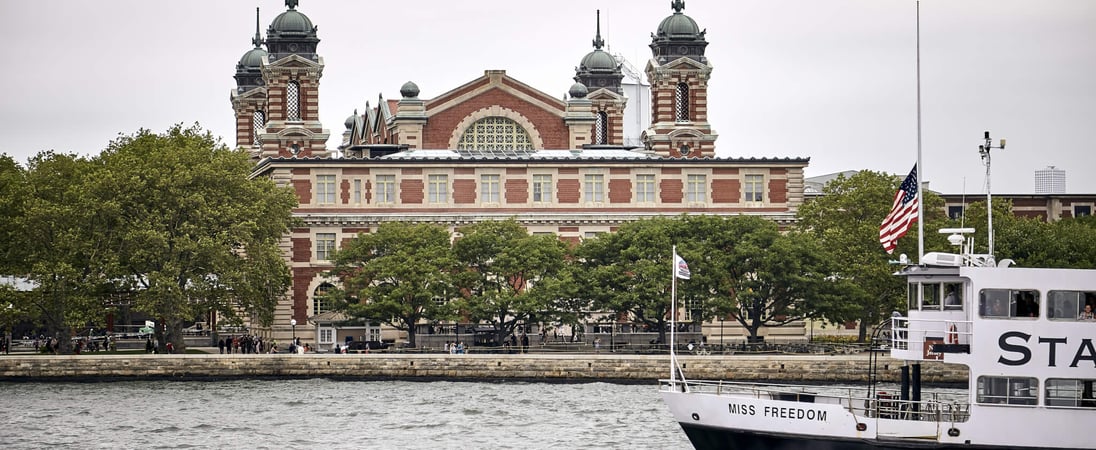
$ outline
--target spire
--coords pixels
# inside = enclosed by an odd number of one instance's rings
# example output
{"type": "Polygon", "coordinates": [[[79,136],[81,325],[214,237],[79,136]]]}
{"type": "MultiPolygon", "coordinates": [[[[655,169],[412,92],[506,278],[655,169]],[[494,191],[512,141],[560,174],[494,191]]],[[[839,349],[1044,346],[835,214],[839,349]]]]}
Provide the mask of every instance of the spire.
{"type": "Polygon", "coordinates": [[[295,8],[299,2],[297,1],[299,0],[286,0],[285,3],[287,7],[291,10],[295,9],[295,8]]]}
{"type": "Polygon", "coordinates": [[[263,43],[260,32],[260,26],[259,7],[256,7],[256,28],[255,35],[252,42],[255,48],[260,48],[263,43]]]}
{"type": "Polygon", "coordinates": [[[600,10],[597,10],[597,29],[595,38],[593,42],[594,49],[600,49],[603,47],[604,43],[600,34],[600,10]]]}
{"type": "Polygon", "coordinates": [[[673,0],[671,7],[674,9],[675,13],[681,13],[685,6],[684,4],[684,0],[673,0]]]}

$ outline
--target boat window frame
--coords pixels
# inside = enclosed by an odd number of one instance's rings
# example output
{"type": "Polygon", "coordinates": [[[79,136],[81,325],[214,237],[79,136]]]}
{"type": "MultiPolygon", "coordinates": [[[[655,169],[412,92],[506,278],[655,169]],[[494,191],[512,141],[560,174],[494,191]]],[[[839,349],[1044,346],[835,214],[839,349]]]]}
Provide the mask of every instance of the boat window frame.
{"type": "Polygon", "coordinates": [[[1044,382],[1044,391],[1043,404],[1048,407],[1053,408],[1082,409],[1091,409],[1096,408],[1096,378],[1047,378],[1044,382]],[[1068,381],[1076,382],[1077,386],[1072,388],[1076,395],[1072,397],[1052,396],[1052,392],[1056,392],[1071,389],[1067,386],[1051,386],[1055,382],[1068,381]],[[1075,403],[1071,405],[1061,404],[1053,404],[1056,402],[1066,402],[1069,401],[1075,403]],[[1087,384],[1088,397],[1085,397],[1085,391],[1086,387],[1082,384],[1087,384]]]}
{"type": "Polygon", "coordinates": [[[964,280],[945,280],[929,282],[920,281],[908,283],[907,296],[907,305],[909,310],[936,311],[964,311],[964,280]],[[925,299],[930,292],[935,300],[926,304],[925,299]],[[948,293],[955,292],[956,295],[949,300],[948,293]]]}
{"type": "Polygon", "coordinates": [[[977,380],[975,397],[976,403],[984,405],[1034,407],[1039,404],[1038,399],[1040,391],[1039,381],[1036,377],[1002,376],[979,376],[977,380]],[[996,391],[1004,384],[1004,395],[995,393],[991,395],[986,394],[986,386],[993,382],[990,391],[996,391]],[[1030,395],[1024,396],[1010,394],[1019,390],[1026,390],[1030,395]],[[987,401],[990,399],[998,399],[1004,401],[987,401]],[[1025,381],[1028,386],[1022,386],[1025,381]]]}
{"type": "Polygon", "coordinates": [[[1093,320],[1089,319],[1081,319],[1079,315],[1083,312],[1085,304],[1092,304],[1095,311],[1096,309],[1096,291],[1072,290],[1058,289],[1048,291],[1046,296],[1047,316],[1049,320],[1065,322],[1089,322],[1093,320]],[[1063,302],[1059,300],[1076,300],[1075,306],[1076,310],[1071,315],[1059,317],[1056,312],[1060,309],[1056,305],[1063,302]],[[1057,296],[1063,293],[1077,294],[1074,299],[1061,299],[1057,296]]]}
{"type": "MultiPolygon", "coordinates": [[[[1042,297],[1041,292],[1036,289],[990,288],[982,288],[978,294],[978,315],[983,319],[1006,320],[1010,319],[1033,320],[1040,319],[1042,306],[1045,302],[1041,302],[1042,297]],[[1022,315],[1019,306],[1021,302],[1021,294],[1033,294],[1034,309],[1035,315],[1031,316],[1022,315]],[[987,314],[987,300],[992,300],[995,306],[999,305],[1003,302],[1008,302],[1007,311],[1003,314],[997,313],[987,314]],[[992,294],[997,298],[989,299],[986,294],[992,294]],[[1004,298],[1000,298],[1001,292],[1004,292],[1004,298]]],[[[994,308],[995,312],[1000,309],[994,308]]]]}

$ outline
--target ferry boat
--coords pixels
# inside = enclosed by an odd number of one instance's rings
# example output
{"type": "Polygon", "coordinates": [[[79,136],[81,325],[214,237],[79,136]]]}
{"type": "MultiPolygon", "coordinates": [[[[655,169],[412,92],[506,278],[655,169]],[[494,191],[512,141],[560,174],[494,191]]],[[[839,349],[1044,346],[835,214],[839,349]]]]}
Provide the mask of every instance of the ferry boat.
{"type": "MultiPolygon", "coordinates": [[[[908,312],[894,316],[889,324],[890,357],[906,361],[900,371],[901,389],[896,396],[876,392],[874,385],[841,395],[821,394],[819,386],[767,385],[736,382],[686,380],[675,363],[672,379],[660,380],[660,393],[674,416],[696,449],[973,449],[1096,449],[1096,419],[1096,321],[1090,320],[1085,308],[1096,308],[1096,270],[1024,268],[1012,266],[1007,259],[996,265],[991,255],[971,255],[969,243],[960,244],[960,253],[926,253],[919,263],[899,269],[908,282],[908,312]],[[966,366],[969,374],[968,391],[959,399],[921,390],[920,365],[925,361],[966,366]]],[[[967,229],[956,229],[961,243],[967,229]]]]}

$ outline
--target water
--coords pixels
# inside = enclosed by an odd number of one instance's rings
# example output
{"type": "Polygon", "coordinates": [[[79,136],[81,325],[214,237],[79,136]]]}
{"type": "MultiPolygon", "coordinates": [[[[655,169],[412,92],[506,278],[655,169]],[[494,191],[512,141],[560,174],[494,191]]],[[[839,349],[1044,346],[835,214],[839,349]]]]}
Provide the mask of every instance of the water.
{"type": "Polygon", "coordinates": [[[138,449],[159,448],[289,448],[510,449],[630,448],[687,449],[692,447],[660,399],[656,384],[623,385],[602,383],[567,384],[385,381],[353,381],[307,380],[239,380],[207,382],[147,381],[96,383],[0,383],[0,445],[4,448],[138,449]]]}

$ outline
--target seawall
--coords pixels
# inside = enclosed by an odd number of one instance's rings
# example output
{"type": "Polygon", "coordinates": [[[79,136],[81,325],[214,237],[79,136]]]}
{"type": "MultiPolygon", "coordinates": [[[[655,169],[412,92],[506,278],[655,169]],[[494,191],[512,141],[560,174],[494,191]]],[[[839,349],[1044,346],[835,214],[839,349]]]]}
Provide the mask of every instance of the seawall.
{"type": "MultiPolygon", "coordinates": [[[[552,382],[608,381],[615,382],[650,382],[670,376],[669,357],[664,355],[565,354],[461,355],[437,354],[370,354],[244,355],[186,354],[182,355],[144,355],[0,356],[0,381],[106,381],[124,379],[212,379],[278,377],[291,378],[504,380],[531,380],[552,382]]],[[[867,355],[771,355],[677,356],[685,374],[690,379],[801,383],[826,382],[867,382],[869,360],[867,355]]],[[[963,366],[927,362],[922,364],[922,380],[926,383],[966,383],[968,370],[963,366]]],[[[879,382],[897,382],[902,361],[881,357],[877,360],[879,382]]]]}

